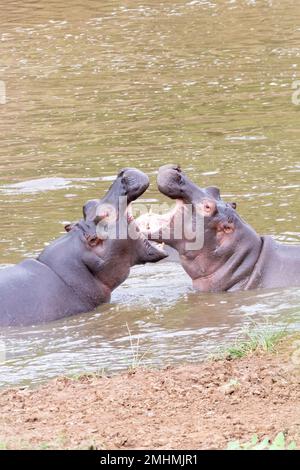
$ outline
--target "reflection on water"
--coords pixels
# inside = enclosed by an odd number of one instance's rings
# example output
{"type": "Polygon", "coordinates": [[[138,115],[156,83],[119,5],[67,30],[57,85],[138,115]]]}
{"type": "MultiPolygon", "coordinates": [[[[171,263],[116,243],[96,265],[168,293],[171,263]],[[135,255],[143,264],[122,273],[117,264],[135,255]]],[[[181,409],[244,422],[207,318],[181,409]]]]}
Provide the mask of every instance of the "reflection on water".
{"type": "MultiPolygon", "coordinates": [[[[145,196],[145,200],[164,201],[154,186],[155,172],[160,165],[169,162],[179,163],[199,184],[220,186],[225,197],[238,202],[239,211],[259,232],[272,234],[279,240],[298,244],[300,240],[299,211],[299,142],[300,107],[292,104],[292,81],[300,79],[300,9],[297,0],[275,1],[240,1],[164,0],[160,2],[131,0],[123,1],[69,0],[13,1],[0,3],[0,79],[6,83],[7,104],[0,106],[0,248],[0,262],[3,266],[39,252],[47,242],[59,235],[64,222],[79,219],[84,201],[101,196],[118,170],[124,166],[135,166],[147,172],[153,184],[145,196]]],[[[150,365],[202,357],[220,343],[238,336],[249,319],[270,319],[279,325],[287,323],[294,327],[299,327],[299,294],[297,290],[281,292],[256,292],[220,295],[199,295],[190,291],[190,282],[177,264],[162,264],[158,266],[136,268],[127,282],[114,292],[112,304],[99,308],[97,313],[85,315],[52,325],[2,333],[8,350],[9,363],[0,367],[1,383],[35,382],[57,374],[100,368],[119,369],[130,364],[132,354],[126,325],[126,321],[134,338],[140,337],[141,349],[150,365]]]]}

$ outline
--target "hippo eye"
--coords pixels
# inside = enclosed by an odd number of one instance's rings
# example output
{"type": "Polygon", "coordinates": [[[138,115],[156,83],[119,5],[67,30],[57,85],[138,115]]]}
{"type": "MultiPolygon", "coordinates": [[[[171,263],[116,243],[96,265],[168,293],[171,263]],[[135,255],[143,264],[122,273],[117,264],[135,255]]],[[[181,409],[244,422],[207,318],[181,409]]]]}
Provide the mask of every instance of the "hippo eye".
{"type": "Polygon", "coordinates": [[[232,233],[234,231],[234,227],[233,223],[228,223],[224,225],[223,230],[226,234],[232,233]]]}
{"type": "Polygon", "coordinates": [[[88,243],[91,247],[94,247],[102,243],[102,241],[97,235],[93,235],[85,234],[85,237],[88,243]]]}
{"type": "Polygon", "coordinates": [[[230,220],[226,220],[228,221],[220,221],[217,225],[216,230],[217,228],[217,232],[222,233],[229,234],[233,233],[235,229],[235,224],[230,220]]]}

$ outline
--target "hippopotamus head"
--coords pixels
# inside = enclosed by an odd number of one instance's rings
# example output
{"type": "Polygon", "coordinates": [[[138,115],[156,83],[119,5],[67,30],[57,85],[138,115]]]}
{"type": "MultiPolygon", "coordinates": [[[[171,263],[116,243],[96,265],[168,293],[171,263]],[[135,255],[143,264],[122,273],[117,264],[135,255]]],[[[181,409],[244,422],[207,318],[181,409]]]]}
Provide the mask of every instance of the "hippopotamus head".
{"type": "Polygon", "coordinates": [[[124,215],[129,204],[135,200],[145,192],[149,185],[149,179],[147,175],[137,169],[131,168],[124,168],[119,173],[108,191],[102,199],[94,199],[89,201],[84,205],[83,210],[84,219],[87,221],[99,222],[99,217],[104,217],[109,215],[106,212],[117,214],[121,205],[124,211],[119,215],[124,215]]]}
{"type": "Polygon", "coordinates": [[[103,198],[90,200],[83,206],[83,219],[77,223],[65,226],[66,232],[79,233],[83,242],[84,259],[90,270],[107,286],[112,290],[118,285],[125,280],[129,273],[130,267],[137,264],[143,264],[149,262],[157,262],[167,256],[162,247],[157,243],[149,241],[140,230],[131,214],[130,204],[146,191],[149,185],[149,178],[142,172],[133,168],[125,168],[119,172],[115,180],[103,198]]]}
{"type": "Polygon", "coordinates": [[[149,218],[147,226],[148,231],[143,231],[150,239],[154,239],[164,242],[177,250],[179,254],[182,266],[192,279],[194,286],[202,290],[228,290],[232,287],[244,281],[247,264],[251,264],[252,260],[257,258],[261,245],[261,239],[251,227],[243,221],[236,211],[236,203],[222,201],[218,187],[201,188],[191,181],[178,165],[165,165],[160,168],[158,173],[157,182],[160,192],[172,199],[176,200],[176,204],[173,210],[161,216],[153,216],[149,218]],[[180,231],[177,227],[181,224],[180,231]]]}

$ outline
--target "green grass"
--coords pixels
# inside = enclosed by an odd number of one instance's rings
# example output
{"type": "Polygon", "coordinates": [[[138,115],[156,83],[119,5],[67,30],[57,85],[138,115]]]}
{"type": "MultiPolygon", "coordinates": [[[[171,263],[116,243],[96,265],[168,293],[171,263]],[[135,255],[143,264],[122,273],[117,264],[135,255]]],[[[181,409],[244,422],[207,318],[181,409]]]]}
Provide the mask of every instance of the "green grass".
{"type": "Polygon", "coordinates": [[[216,360],[225,359],[237,359],[242,358],[256,352],[274,352],[281,339],[287,335],[286,330],[282,330],[276,331],[270,326],[262,328],[263,327],[253,326],[245,332],[245,339],[242,341],[236,341],[234,344],[222,349],[212,357],[216,360]]]}
{"type": "Polygon", "coordinates": [[[296,450],[296,444],[294,441],[287,443],[286,438],[283,432],[279,432],[272,442],[269,437],[266,437],[260,441],[257,435],[252,436],[251,440],[242,444],[239,440],[229,442],[227,446],[226,450],[296,450]]]}
{"type": "Polygon", "coordinates": [[[128,333],[129,338],[132,357],[131,363],[128,368],[129,372],[134,372],[137,368],[142,366],[143,361],[146,355],[148,354],[149,350],[148,350],[143,353],[140,352],[140,338],[138,337],[135,343],[134,341],[128,324],[126,321],[126,326],[128,333]]]}

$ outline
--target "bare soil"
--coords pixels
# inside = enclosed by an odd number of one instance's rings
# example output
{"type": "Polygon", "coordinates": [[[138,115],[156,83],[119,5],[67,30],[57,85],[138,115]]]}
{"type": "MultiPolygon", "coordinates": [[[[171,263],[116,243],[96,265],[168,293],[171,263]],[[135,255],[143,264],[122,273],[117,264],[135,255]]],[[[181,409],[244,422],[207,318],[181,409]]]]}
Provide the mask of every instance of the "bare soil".
{"type": "Polygon", "coordinates": [[[237,360],[208,361],[204,363],[169,367],[162,370],[139,369],[110,377],[83,376],[78,379],[58,378],[36,389],[9,389],[0,391],[0,445],[5,448],[78,448],[122,449],[224,449],[230,440],[248,441],[256,432],[261,439],[267,435],[273,439],[280,430],[286,433],[287,441],[294,440],[300,448],[300,384],[299,367],[293,364],[290,351],[282,351],[277,354],[260,354],[237,360]]]}

